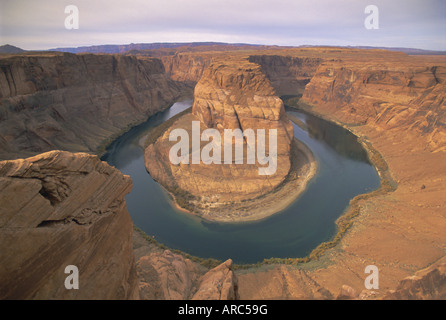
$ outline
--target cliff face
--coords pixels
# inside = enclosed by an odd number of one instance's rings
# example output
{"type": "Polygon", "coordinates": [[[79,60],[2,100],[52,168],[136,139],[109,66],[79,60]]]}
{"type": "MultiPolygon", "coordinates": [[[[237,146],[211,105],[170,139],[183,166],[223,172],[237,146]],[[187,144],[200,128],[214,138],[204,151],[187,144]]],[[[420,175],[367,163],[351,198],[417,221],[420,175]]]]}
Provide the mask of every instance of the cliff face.
{"type": "Polygon", "coordinates": [[[285,55],[253,55],[249,57],[249,61],[256,63],[262,66],[262,68],[273,86],[275,88],[278,95],[298,95],[303,93],[306,85],[314,75],[319,65],[323,60],[322,58],[314,57],[296,57],[285,55]]]}
{"type": "MultiPolygon", "coordinates": [[[[283,182],[290,170],[290,161],[291,143],[293,139],[293,128],[284,111],[283,103],[275,94],[273,87],[262,72],[260,66],[244,60],[238,61],[222,61],[214,63],[207,68],[195,89],[192,115],[187,115],[178,120],[158,141],[147,148],[145,154],[146,166],[151,175],[175,194],[180,190],[185,191],[191,196],[187,201],[198,209],[200,214],[209,219],[236,219],[256,213],[245,210],[231,217],[226,215],[222,207],[232,202],[253,199],[272,191],[283,182]],[[199,120],[202,131],[208,128],[215,128],[220,132],[221,142],[221,164],[192,164],[172,164],[169,159],[169,151],[175,143],[168,140],[170,133],[174,128],[184,129],[192,136],[191,122],[199,120]],[[259,129],[265,129],[266,137],[265,141],[268,152],[269,129],[277,129],[277,162],[276,171],[268,175],[259,175],[259,167],[266,167],[258,163],[248,164],[247,155],[246,139],[238,142],[234,139],[234,145],[243,149],[243,158],[237,158],[234,151],[231,163],[224,163],[224,129],[241,129],[244,133],[249,128],[255,132],[259,129]]],[[[209,142],[202,142],[202,148],[209,142]]]]}
{"type": "Polygon", "coordinates": [[[167,74],[175,81],[180,81],[186,83],[191,86],[194,86],[200,79],[202,75],[204,70],[210,65],[213,59],[213,55],[209,53],[194,54],[182,53],[177,53],[174,55],[160,57],[164,66],[167,74]]]}
{"type": "Polygon", "coordinates": [[[124,197],[131,190],[132,184],[131,179],[93,156],[87,154],[53,151],[27,159],[4,161],[0,162],[0,188],[1,192],[0,223],[0,299],[128,299],[139,298],[134,256],[132,246],[132,235],[133,225],[126,207],[124,197]],[[79,271],[79,290],[66,290],[64,283],[66,278],[65,269],[69,265],[76,265],[79,271]]]}
{"type": "Polygon", "coordinates": [[[199,263],[190,260],[179,254],[172,253],[170,250],[161,250],[152,246],[137,232],[134,235],[135,250],[137,262],[137,271],[140,282],[140,293],[141,299],[154,300],[231,300],[238,299],[238,287],[237,278],[232,268],[232,261],[228,260],[210,270],[199,263]]]}
{"type": "Polygon", "coordinates": [[[423,65],[406,63],[381,63],[377,65],[369,63],[357,63],[327,62],[319,66],[315,75],[307,86],[302,100],[318,106],[319,108],[331,113],[342,122],[354,124],[366,124],[382,130],[396,129],[400,131],[416,132],[426,138],[430,151],[446,150],[446,102],[445,98],[446,86],[446,67],[429,63],[423,65]]]}
{"type": "Polygon", "coordinates": [[[168,106],[181,94],[182,87],[167,77],[162,62],[157,59],[115,55],[99,55],[43,54],[30,55],[2,56],[0,63],[0,159],[10,159],[29,156],[54,149],[85,152],[100,152],[107,142],[133,124],[144,121],[148,116],[168,106]]]}
{"type": "Polygon", "coordinates": [[[264,127],[260,123],[266,121],[264,128],[277,127],[283,127],[292,137],[293,129],[284,111],[283,103],[276,93],[270,82],[262,72],[261,68],[256,64],[243,61],[227,61],[216,63],[207,68],[199,82],[195,87],[194,100],[192,111],[203,123],[212,128],[223,129],[240,129],[244,130],[250,128],[255,129],[264,127]]]}
{"type": "Polygon", "coordinates": [[[384,299],[397,300],[442,300],[446,299],[446,257],[427,268],[419,271],[413,275],[401,280],[396,289],[389,292],[384,296],[384,299]]]}
{"type": "MultiPolygon", "coordinates": [[[[332,297],[340,296],[346,298],[373,299],[383,298],[400,299],[436,299],[444,296],[444,265],[438,265],[419,273],[417,271],[423,269],[444,257],[444,250],[446,221],[445,216],[446,199],[443,195],[446,188],[446,169],[444,140],[445,120],[444,79],[445,57],[416,57],[376,50],[341,50],[337,49],[320,53],[324,60],[307,86],[301,100],[310,104],[300,106],[346,127],[368,145],[373,146],[372,159],[378,167],[386,168],[396,184],[391,188],[383,179],[383,186],[378,195],[360,201],[358,215],[338,245],[326,251],[316,263],[320,267],[305,272],[307,277],[300,279],[301,269],[288,268],[285,274],[280,266],[265,272],[238,275],[241,299],[272,299],[285,296],[290,299],[303,298],[312,299],[313,295],[306,284],[308,279],[329,292],[332,297]],[[369,263],[379,267],[379,290],[365,290],[364,281],[367,275],[363,270],[369,263]],[[382,156],[383,160],[374,161],[376,152],[382,156]],[[280,283],[276,279],[284,279],[287,274],[287,280],[280,283]]],[[[346,214],[353,211],[349,208],[346,214]]]]}
{"type": "MultiPolygon", "coordinates": [[[[445,63],[374,50],[310,49],[243,53],[253,64],[235,63],[217,64],[206,70],[216,58],[206,54],[166,56],[160,60],[142,57],[102,55],[30,54],[0,57],[0,159],[28,156],[58,147],[70,150],[97,151],[105,141],[132,123],[138,122],[175,99],[183,88],[167,77],[193,85],[206,73],[196,92],[197,98],[193,114],[179,120],[175,127],[190,130],[191,121],[200,119],[202,128],[245,128],[256,123],[279,123],[282,111],[271,87],[279,94],[299,94],[307,82],[302,100],[313,105],[313,111],[333,120],[341,122],[362,139],[369,141],[383,156],[398,186],[394,192],[362,201],[359,214],[338,246],[327,251],[309,271],[279,266],[260,272],[240,272],[236,279],[226,262],[208,276],[185,258],[167,251],[137,258],[139,279],[147,279],[140,286],[142,298],[189,299],[195,297],[231,297],[238,292],[242,299],[333,299],[341,287],[362,292],[364,285],[364,265],[377,264],[382,275],[380,297],[403,299],[444,297],[444,264],[416,273],[444,255],[446,164],[444,160],[445,145],[445,63]],[[262,71],[272,83],[263,80],[262,71]],[[226,291],[212,290],[224,286],[226,291]]],[[[27,159],[0,163],[0,298],[83,298],[137,298],[135,266],[131,250],[131,223],[123,200],[131,185],[130,180],[90,155],[53,152],[27,159]],[[80,274],[80,289],[68,291],[64,286],[64,267],[77,264],[80,274]]],[[[198,201],[194,194],[207,193],[201,209],[205,214],[214,208],[205,205],[224,204],[235,196],[251,196],[268,184],[258,178],[257,168],[230,167],[226,170],[203,166],[195,171],[183,165],[171,166],[167,155],[170,148],[167,133],[146,151],[146,166],[153,175],[176,188],[182,183],[189,188],[184,198],[194,206],[198,201]],[[194,177],[202,173],[202,183],[194,177]]],[[[254,210],[239,210],[238,215],[249,217],[254,210]]]]}
{"type": "MultiPolygon", "coordinates": [[[[263,71],[276,91],[276,95],[299,95],[303,93],[306,85],[314,75],[318,66],[322,63],[323,59],[319,57],[302,57],[285,54],[273,54],[255,54],[246,56],[245,58],[252,62],[261,66],[263,71]]],[[[217,61],[223,57],[222,52],[200,52],[198,53],[178,53],[160,57],[164,65],[166,72],[173,80],[183,82],[193,87],[201,78],[206,69],[212,62],[217,61]]],[[[228,59],[240,60],[240,57],[245,57],[243,53],[232,52],[227,54],[228,59]]]]}

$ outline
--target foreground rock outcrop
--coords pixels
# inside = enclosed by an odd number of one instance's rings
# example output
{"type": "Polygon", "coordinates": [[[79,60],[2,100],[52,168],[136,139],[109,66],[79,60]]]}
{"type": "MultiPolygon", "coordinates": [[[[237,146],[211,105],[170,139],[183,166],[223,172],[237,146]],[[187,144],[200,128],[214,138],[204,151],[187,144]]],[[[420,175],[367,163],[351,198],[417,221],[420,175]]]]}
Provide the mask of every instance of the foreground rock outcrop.
{"type": "Polygon", "coordinates": [[[28,53],[21,55],[3,55],[0,59],[0,159],[10,159],[26,157],[55,149],[77,152],[90,152],[101,153],[109,142],[131,126],[146,120],[148,116],[169,106],[184,92],[184,86],[170,79],[165,73],[164,67],[161,61],[153,58],[116,55],[109,55],[45,53],[28,53]]]}
{"type": "Polygon", "coordinates": [[[446,300],[446,256],[439,261],[427,268],[417,272],[413,275],[401,280],[395,290],[392,290],[385,295],[383,299],[398,300],[446,300]]]}
{"type": "Polygon", "coordinates": [[[0,299],[139,299],[135,262],[132,246],[132,235],[133,225],[127,210],[124,197],[131,190],[132,184],[130,178],[90,154],[53,151],[30,158],[0,162],[0,299]],[[66,278],[65,269],[69,265],[75,265],[79,271],[79,290],[66,290],[64,283],[66,278]]]}
{"type": "Polygon", "coordinates": [[[191,260],[178,253],[174,253],[169,250],[163,250],[152,244],[146,240],[146,236],[139,232],[135,232],[133,236],[135,257],[137,261],[137,272],[140,283],[140,295],[141,299],[150,300],[235,300],[239,298],[237,277],[232,269],[232,261],[228,260],[213,268],[207,267],[200,263],[191,260]]]}
{"type": "Polygon", "coordinates": [[[197,291],[192,298],[194,300],[234,300],[238,299],[238,288],[237,279],[232,269],[232,260],[229,259],[220,265],[216,267],[208,272],[201,278],[200,285],[197,291]]]}
{"type": "MultiPolygon", "coordinates": [[[[263,199],[262,205],[254,209],[248,202],[278,190],[290,176],[291,170],[295,178],[300,175],[297,172],[305,162],[311,162],[309,152],[296,156],[297,142],[294,142],[293,127],[285,112],[283,103],[258,65],[244,60],[230,61],[223,60],[212,64],[205,70],[201,79],[195,87],[194,102],[191,114],[185,115],[175,122],[157,141],[146,148],[145,155],[146,168],[152,176],[172,193],[180,206],[196,213],[209,220],[228,221],[243,221],[259,219],[278,211],[283,207],[267,211],[271,206],[286,205],[290,199],[278,204],[277,198],[263,199]],[[168,155],[175,142],[169,141],[170,133],[176,129],[184,129],[191,138],[193,134],[192,124],[194,121],[200,124],[200,137],[205,129],[213,128],[219,133],[220,141],[215,143],[221,143],[221,154],[217,156],[219,163],[194,163],[192,159],[187,163],[173,164],[168,155]],[[273,151],[269,149],[269,134],[271,129],[277,131],[277,152],[276,163],[260,164],[259,159],[248,159],[248,138],[228,140],[233,146],[232,158],[228,164],[225,159],[225,129],[236,130],[247,133],[250,128],[256,135],[257,144],[251,147],[259,149],[259,129],[265,130],[266,136],[262,143],[266,148],[266,154],[273,151]],[[271,168],[274,164],[272,171],[261,175],[261,168],[271,168]],[[234,151],[237,147],[243,150],[243,155],[239,155],[234,151]],[[291,160],[297,158],[302,162],[298,165],[291,160]]],[[[201,141],[200,150],[193,149],[193,142],[189,143],[188,154],[182,157],[192,157],[201,151],[209,142],[201,141]]],[[[297,192],[302,192],[303,186],[290,190],[294,201],[297,192]]],[[[314,167],[309,165],[302,173],[314,174],[314,167]]]]}

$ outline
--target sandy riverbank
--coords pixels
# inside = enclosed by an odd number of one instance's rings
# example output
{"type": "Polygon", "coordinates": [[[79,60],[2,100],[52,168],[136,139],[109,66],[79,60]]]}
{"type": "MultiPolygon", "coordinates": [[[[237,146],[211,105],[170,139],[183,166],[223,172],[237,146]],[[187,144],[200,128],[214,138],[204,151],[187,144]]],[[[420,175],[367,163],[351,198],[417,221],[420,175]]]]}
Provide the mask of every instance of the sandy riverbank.
{"type": "Polygon", "coordinates": [[[221,203],[216,203],[212,206],[203,209],[199,201],[193,202],[198,213],[193,210],[187,210],[183,208],[175,201],[176,195],[168,191],[171,196],[173,205],[180,211],[198,216],[203,219],[215,222],[234,223],[256,221],[266,218],[285,209],[295,201],[306,189],[307,185],[317,172],[317,163],[310,149],[304,144],[296,139],[294,139],[292,147],[292,162],[290,171],[284,182],[271,192],[254,199],[239,202],[221,203]]]}

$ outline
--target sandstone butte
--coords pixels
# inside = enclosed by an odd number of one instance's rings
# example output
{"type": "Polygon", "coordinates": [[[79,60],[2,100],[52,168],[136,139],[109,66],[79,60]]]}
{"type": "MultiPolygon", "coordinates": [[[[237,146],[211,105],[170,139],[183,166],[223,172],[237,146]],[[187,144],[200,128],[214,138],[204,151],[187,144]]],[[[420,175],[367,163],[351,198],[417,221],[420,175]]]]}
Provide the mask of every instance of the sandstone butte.
{"type": "MultiPolygon", "coordinates": [[[[183,115],[153,143],[148,146],[145,151],[146,168],[153,178],[164,186],[171,192],[179,205],[208,220],[234,222],[261,219],[278,211],[295,199],[315,172],[315,164],[309,151],[303,146],[304,151],[299,150],[294,138],[292,125],[285,112],[283,102],[278,96],[258,64],[252,63],[246,60],[223,60],[213,63],[205,69],[201,78],[195,87],[192,114],[183,115]],[[220,133],[222,150],[219,164],[192,163],[192,153],[198,151],[192,149],[192,142],[189,143],[189,154],[183,156],[190,157],[189,164],[173,164],[169,158],[169,152],[177,142],[168,140],[173,129],[185,129],[192,138],[192,121],[199,121],[201,132],[209,128],[217,129],[220,133]],[[264,129],[266,134],[265,142],[268,153],[269,129],[277,130],[277,166],[274,174],[260,175],[259,168],[268,166],[257,163],[248,165],[247,156],[246,138],[241,141],[233,139],[234,150],[239,146],[243,151],[242,163],[235,163],[236,153],[233,151],[231,164],[225,163],[225,129],[253,130],[264,129]],[[290,175],[298,175],[302,177],[294,180],[292,186],[283,186],[290,179],[290,175]]],[[[199,151],[209,143],[204,140],[199,151]]]]}
{"type": "Polygon", "coordinates": [[[274,299],[436,299],[445,297],[445,240],[446,174],[445,80],[446,60],[444,56],[409,56],[397,52],[336,48],[269,49],[232,51],[227,49],[208,51],[204,48],[193,52],[181,51],[152,58],[142,51],[127,55],[81,55],[39,53],[1,56],[0,87],[1,91],[0,144],[2,159],[32,158],[1,162],[1,225],[0,294],[2,298],[93,298],[191,299],[195,296],[202,298],[199,288],[206,289],[209,298],[274,299]],[[348,128],[368,147],[383,179],[383,188],[367,197],[359,197],[345,213],[350,226],[339,239],[295,266],[277,263],[267,268],[252,267],[242,271],[234,270],[229,260],[211,273],[224,291],[212,292],[206,273],[212,270],[177,254],[160,248],[144,239],[139,232],[134,232],[122,197],[130,190],[131,180],[91,155],[60,152],[35,155],[56,148],[100,153],[101,143],[171,103],[197,83],[206,68],[221,57],[246,60],[259,64],[278,95],[298,95],[288,101],[348,128]],[[61,288],[65,275],[61,266],[78,263],[86,270],[91,291],[67,292],[61,288]],[[364,290],[365,267],[372,264],[380,269],[380,290],[364,290]],[[77,130],[71,126],[71,120],[82,126],[77,130]],[[105,279],[101,272],[114,277],[105,279]],[[95,109],[86,116],[85,110],[95,109]],[[99,188],[96,180],[104,181],[99,188]],[[122,103],[113,103],[117,97],[122,103]],[[80,196],[78,188],[85,190],[80,196]]]}

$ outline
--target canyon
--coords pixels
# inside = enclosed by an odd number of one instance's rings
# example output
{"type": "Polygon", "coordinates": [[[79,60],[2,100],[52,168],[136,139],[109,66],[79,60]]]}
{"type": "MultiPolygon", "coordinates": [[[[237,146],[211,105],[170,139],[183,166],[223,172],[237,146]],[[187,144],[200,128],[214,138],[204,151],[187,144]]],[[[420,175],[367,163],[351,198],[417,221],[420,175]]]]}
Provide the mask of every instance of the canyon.
{"type": "Polygon", "coordinates": [[[291,175],[298,175],[297,183],[302,184],[301,180],[309,181],[316,170],[310,152],[300,150],[293,137],[293,127],[285,112],[283,103],[261,70],[260,66],[244,60],[223,60],[213,63],[206,68],[200,80],[195,87],[192,113],[181,117],[155,141],[146,148],[145,153],[146,168],[152,177],[172,193],[177,203],[181,203],[182,207],[208,220],[232,222],[249,221],[266,217],[276,211],[278,197],[286,191],[289,198],[281,202],[282,206],[294,200],[304,188],[296,188],[297,184],[285,187],[291,175]],[[171,149],[176,146],[171,137],[172,133],[179,130],[186,132],[187,142],[186,154],[182,154],[183,160],[172,163],[171,149]],[[213,155],[210,164],[199,160],[203,149],[216,144],[210,152],[215,153],[216,149],[225,151],[213,155]],[[199,138],[212,129],[215,133],[211,142],[207,143],[199,138]],[[292,165],[291,153],[296,154],[300,165],[292,165]],[[266,163],[260,163],[258,156],[268,154],[266,163]],[[189,143],[189,137],[199,136],[198,142],[189,143]],[[199,131],[194,132],[194,123],[198,123],[199,131]],[[259,130],[266,134],[263,139],[258,135],[259,130]],[[270,138],[273,129],[274,139],[270,138]]]}
{"type": "MultiPolygon", "coordinates": [[[[445,87],[446,63],[444,56],[409,56],[400,52],[321,47],[317,48],[265,48],[241,50],[177,51],[150,58],[144,51],[120,55],[49,53],[28,53],[0,56],[0,157],[1,209],[1,298],[38,299],[57,298],[182,299],[332,299],[345,297],[355,299],[426,299],[444,298],[445,213],[446,165],[445,87]],[[213,81],[221,85],[232,85],[239,68],[262,79],[253,83],[275,96],[288,96],[284,104],[302,109],[343,126],[355,134],[365,146],[383,179],[381,188],[368,197],[358,197],[339,220],[350,216],[349,227],[336,242],[316,248],[306,261],[292,264],[275,263],[241,269],[234,268],[230,260],[208,266],[154,245],[134,230],[123,198],[131,189],[131,180],[89,153],[101,154],[110,140],[185,95],[191,96],[193,87],[197,98],[189,118],[199,119],[209,127],[238,126],[232,114],[217,104],[219,95],[208,84],[213,81]],[[89,283],[88,291],[65,291],[63,267],[79,260],[81,283],[89,283]],[[380,290],[364,290],[364,268],[372,263],[380,270],[380,290]],[[221,283],[222,291],[212,291],[214,282],[221,283]],[[222,58],[229,64],[222,69],[222,58]],[[216,77],[219,66],[224,72],[216,77]]],[[[271,104],[278,111],[271,116],[277,121],[284,115],[280,101],[271,96],[271,104]]],[[[240,123],[250,123],[252,117],[241,112],[240,123]]],[[[285,163],[282,179],[291,165],[285,163]]],[[[231,110],[238,110],[233,101],[231,110]]]]}
{"type": "Polygon", "coordinates": [[[57,53],[28,53],[21,55],[2,55],[0,66],[0,96],[1,102],[0,153],[1,159],[13,159],[19,157],[25,157],[56,149],[79,152],[91,152],[100,153],[104,151],[106,145],[129,128],[146,120],[148,116],[167,107],[187,91],[185,86],[174,81],[166,76],[163,65],[158,59],[144,58],[137,58],[129,56],[57,53]]]}

